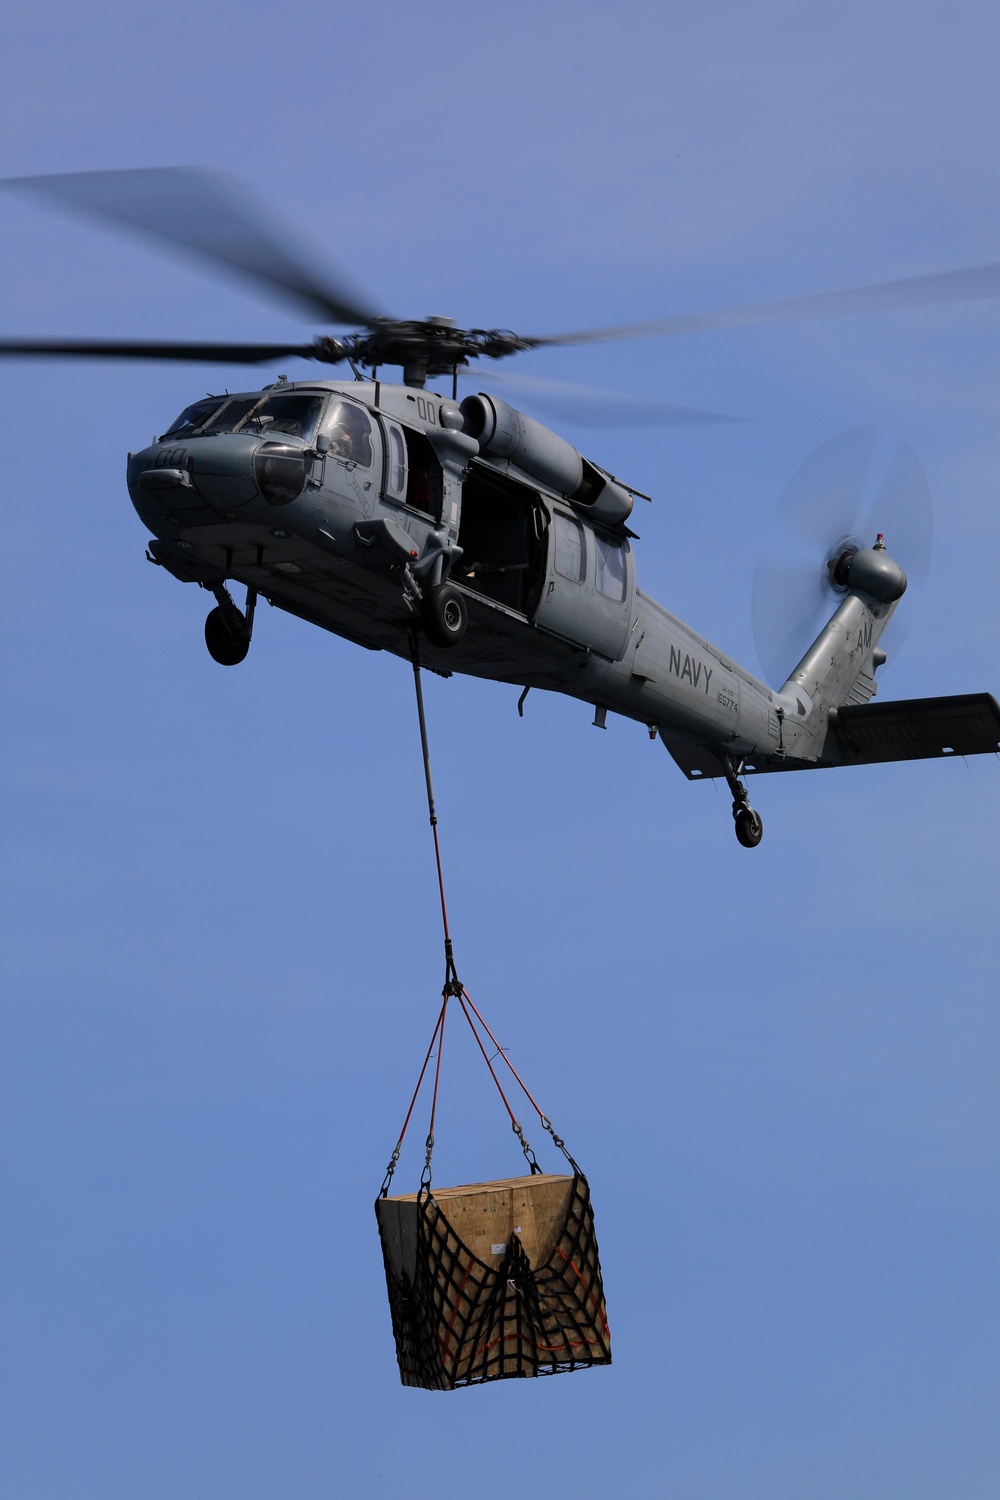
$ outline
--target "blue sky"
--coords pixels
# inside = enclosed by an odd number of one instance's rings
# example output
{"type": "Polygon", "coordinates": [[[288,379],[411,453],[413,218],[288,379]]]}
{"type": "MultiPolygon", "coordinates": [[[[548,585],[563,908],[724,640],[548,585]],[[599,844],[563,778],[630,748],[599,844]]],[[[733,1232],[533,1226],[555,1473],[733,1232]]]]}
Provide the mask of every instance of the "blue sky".
{"type": "MultiPolygon", "coordinates": [[[[591,1177],[616,1357],[610,1370],[438,1396],[398,1386],[371,1205],[430,1030],[442,975],[409,670],[265,608],[243,667],[216,668],[201,642],[204,596],[149,567],[124,484],[124,457],[229,370],[4,365],[4,512],[0,636],[4,816],[0,1479],[21,1500],[382,1496],[402,1484],[414,1497],[532,1489],[562,1497],[994,1497],[998,1480],[996,761],[880,767],[756,782],[767,835],[755,854],[735,844],[726,792],[690,785],[640,727],[612,718],[602,735],[584,706],[533,693],[519,722],[515,690],[456,679],[426,685],[460,973],[591,1177]]],[[[1000,259],[996,8],[982,3],[415,6],[114,4],[23,10],[3,22],[0,174],[199,162],[233,172],[298,240],[347,268],[394,312],[544,333],[807,293],[1000,259]]],[[[872,421],[913,444],[936,500],[936,556],[903,653],[882,673],[882,698],[998,689],[1000,307],[988,303],[536,354],[525,372],[740,414],[733,428],[622,432],[563,429],[587,454],[655,497],[636,522],[642,586],[754,669],[749,607],[754,563],[779,493],[806,456],[839,429],[872,421]]],[[[192,265],[11,194],[0,249],[4,334],[304,338],[307,324],[192,265]]],[[[437,1180],[463,1181],[518,1171],[518,1157],[471,1050],[447,1053],[437,1180]]]]}

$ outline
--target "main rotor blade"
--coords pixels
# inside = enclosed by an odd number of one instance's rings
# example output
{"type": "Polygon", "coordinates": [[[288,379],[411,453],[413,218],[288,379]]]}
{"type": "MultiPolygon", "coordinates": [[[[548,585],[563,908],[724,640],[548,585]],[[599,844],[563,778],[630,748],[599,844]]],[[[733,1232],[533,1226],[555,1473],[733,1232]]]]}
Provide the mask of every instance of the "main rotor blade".
{"type": "Polygon", "coordinates": [[[41,192],[64,203],[116,221],[238,271],[272,291],[278,291],[325,322],[373,327],[379,316],[345,279],[330,280],[314,273],[273,239],[250,208],[243,205],[227,182],[211,172],[193,168],[150,168],[64,174],[3,179],[4,185],[41,192]]]}
{"type": "Polygon", "coordinates": [[[816,318],[989,299],[1000,296],[1000,262],[985,265],[840,291],[777,301],[738,308],[528,339],[533,346],[563,345],[653,337],[816,318]]]}
{"type": "Polygon", "coordinates": [[[103,358],[249,364],[258,364],[285,357],[316,358],[316,345],[185,342],[104,339],[84,340],[17,339],[0,341],[0,357],[24,356],[103,358]]]}
{"type": "Polygon", "coordinates": [[[513,394],[521,392],[525,403],[560,420],[586,427],[618,429],[727,424],[743,420],[728,415],[700,410],[653,397],[633,395],[542,378],[509,373],[500,373],[491,366],[459,370],[459,379],[480,389],[497,385],[513,394]]]}

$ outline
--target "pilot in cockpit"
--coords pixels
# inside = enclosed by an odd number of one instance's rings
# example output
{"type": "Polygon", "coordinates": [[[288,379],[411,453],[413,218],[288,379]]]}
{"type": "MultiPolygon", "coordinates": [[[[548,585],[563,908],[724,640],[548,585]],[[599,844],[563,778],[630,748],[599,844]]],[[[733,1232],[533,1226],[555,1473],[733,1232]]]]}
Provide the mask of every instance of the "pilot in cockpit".
{"type": "Polygon", "coordinates": [[[354,455],[354,441],[351,433],[343,422],[339,422],[330,430],[330,438],[331,442],[330,451],[333,455],[350,461],[354,455]]]}

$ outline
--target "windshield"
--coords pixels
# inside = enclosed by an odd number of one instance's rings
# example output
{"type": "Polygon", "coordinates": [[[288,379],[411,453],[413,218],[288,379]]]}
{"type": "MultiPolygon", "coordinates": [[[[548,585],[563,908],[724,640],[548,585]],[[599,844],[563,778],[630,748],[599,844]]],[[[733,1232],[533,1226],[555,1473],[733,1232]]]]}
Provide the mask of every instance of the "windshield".
{"type": "Polygon", "coordinates": [[[164,437],[183,437],[199,430],[212,414],[218,411],[228,398],[222,396],[207,397],[187,407],[164,434],[164,437]]]}
{"type": "Polygon", "coordinates": [[[211,397],[195,403],[184,411],[163,437],[179,438],[196,433],[213,434],[238,431],[278,433],[299,437],[311,442],[314,438],[327,399],[319,393],[286,391],[274,393],[211,397]]]}
{"type": "Polygon", "coordinates": [[[326,399],[317,393],[286,392],[270,395],[237,418],[231,428],[227,420],[228,413],[224,412],[211,422],[206,430],[225,430],[264,431],[294,436],[310,441],[314,439],[326,399]]]}
{"type": "Polygon", "coordinates": [[[204,421],[202,430],[206,433],[233,432],[253,409],[259,406],[262,398],[258,395],[231,397],[209,418],[204,421]]]}

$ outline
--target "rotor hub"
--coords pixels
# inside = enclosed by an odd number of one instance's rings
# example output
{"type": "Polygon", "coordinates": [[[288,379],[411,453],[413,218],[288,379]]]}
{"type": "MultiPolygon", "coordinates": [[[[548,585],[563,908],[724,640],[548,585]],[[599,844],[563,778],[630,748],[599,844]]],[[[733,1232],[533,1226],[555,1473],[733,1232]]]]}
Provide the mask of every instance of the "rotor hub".
{"type": "Polygon", "coordinates": [[[318,337],[312,346],[315,359],[329,363],[340,363],[347,359],[373,370],[382,364],[403,366],[405,383],[421,387],[428,376],[449,374],[479,357],[498,359],[534,347],[535,340],[522,338],[507,330],[464,330],[456,327],[451,319],[437,316],[421,320],[379,319],[368,332],[349,335],[342,340],[327,336],[318,337]]]}
{"type": "Polygon", "coordinates": [[[851,564],[860,547],[860,542],[852,540],[840,543],[833,551],[826,564],[826,570],[830,586],[838,593],[845,593],[849,590],[851,564]]]}

